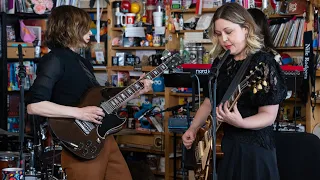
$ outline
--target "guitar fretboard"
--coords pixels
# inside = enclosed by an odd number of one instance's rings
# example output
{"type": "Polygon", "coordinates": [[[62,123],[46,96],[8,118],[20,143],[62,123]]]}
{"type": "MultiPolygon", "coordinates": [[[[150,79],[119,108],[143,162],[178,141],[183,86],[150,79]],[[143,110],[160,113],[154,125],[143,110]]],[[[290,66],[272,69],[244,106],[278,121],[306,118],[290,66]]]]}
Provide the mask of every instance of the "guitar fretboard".
{"type": "MultiPolygon", "coordinates": [[[[126,88],[116,95],[107,101],[106,101],[101,104],[101,108],[103,108],[106,112],[110,114],[111,113],[116,109],[120,107],[123,102],[124,102],[132,96],[139,91],[144,88],[144,86],[140,79],[126,88]]],[[[166,70],[168,69],[168,68],[164,62],[157,67],[148,73],[147,73],[143,79],[148,79],[152,80],[160,75],[166,70]]]]}

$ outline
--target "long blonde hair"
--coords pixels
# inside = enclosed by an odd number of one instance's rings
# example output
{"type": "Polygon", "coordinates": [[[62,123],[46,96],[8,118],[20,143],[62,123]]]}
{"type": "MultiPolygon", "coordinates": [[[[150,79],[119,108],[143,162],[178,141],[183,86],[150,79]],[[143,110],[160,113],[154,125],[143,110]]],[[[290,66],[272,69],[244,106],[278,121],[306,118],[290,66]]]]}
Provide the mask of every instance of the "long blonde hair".
{"type": "Polygon", "coordinates": [[[218,39],[214,32],[215,28],[215,22],[219,19],[223,19],[239,25],[240,27],[245,28],[248,30],[248,34],[246,40],[246,44],[245,51],[246,55],[253,54],[260,50],[260,49],[264,47],[264,41],[263,36],[260,31],[260,28],[257,26],[249,12],[243,7],[237,3],[227,3],[222,6],[218,8],[213,17],[209,31],[213,44],[213,48],[210,53],[212,58],[215,58],[222,55],[223,54],[225,50],[223,48],[219,43],[218,39]]]}

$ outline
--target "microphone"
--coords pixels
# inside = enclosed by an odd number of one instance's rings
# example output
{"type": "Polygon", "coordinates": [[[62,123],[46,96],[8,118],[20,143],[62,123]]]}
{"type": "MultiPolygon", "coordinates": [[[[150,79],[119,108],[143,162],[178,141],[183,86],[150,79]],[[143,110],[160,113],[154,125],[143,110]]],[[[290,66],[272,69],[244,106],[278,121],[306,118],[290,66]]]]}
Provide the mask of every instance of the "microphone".
{"type": "Polygon", "coordinates": [[[215,61],[213,62],[210,70],[209,76],[213,78],[217,76],[217,72],[225,61],[230,54],[230,50],[227,50],[224,54],[222,58],[221,58],[216,66],[214,65],[216,64],[215,61]]]}

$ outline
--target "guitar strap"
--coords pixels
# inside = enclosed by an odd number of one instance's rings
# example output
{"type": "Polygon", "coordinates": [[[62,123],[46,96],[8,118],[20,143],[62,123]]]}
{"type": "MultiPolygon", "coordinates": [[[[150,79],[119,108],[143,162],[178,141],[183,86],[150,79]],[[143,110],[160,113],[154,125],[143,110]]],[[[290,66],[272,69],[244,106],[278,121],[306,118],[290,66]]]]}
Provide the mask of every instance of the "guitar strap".
{"type": "Polygon", "coordinates": [[[244,61],[241,66],[228,88],[221,101],[221,103],[223,103],[229,100],[229,99],[234,92],[236,88],[239,84],[241,82],[242,78],[246,72],[247,69],[250,63],[253,56],[254,55],[249,55],[244,61]]]}
{"type": "Polygon", "coordinates": [[[79,61],[79,62],[82,67],[87,75],[89,79],[93,85],[94,86],[100,86],[100,85],[96,79],[95,77],[85,65],[81,60],[80,58],[79,61]]]}

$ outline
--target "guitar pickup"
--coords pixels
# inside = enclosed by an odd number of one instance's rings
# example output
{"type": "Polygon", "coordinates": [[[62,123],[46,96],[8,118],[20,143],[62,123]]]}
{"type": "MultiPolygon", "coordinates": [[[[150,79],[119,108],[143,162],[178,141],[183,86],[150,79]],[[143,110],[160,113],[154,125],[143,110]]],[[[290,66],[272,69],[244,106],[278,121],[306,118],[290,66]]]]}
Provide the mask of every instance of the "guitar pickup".
{"type": "Polygon", "coordinates": [[[80,128],[83,132],[84,133],[87,135],[89,134],[91,130],[89,126],[84,123],[83,121],[76,119],[75,122],[80,128]]]}

